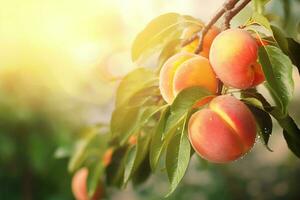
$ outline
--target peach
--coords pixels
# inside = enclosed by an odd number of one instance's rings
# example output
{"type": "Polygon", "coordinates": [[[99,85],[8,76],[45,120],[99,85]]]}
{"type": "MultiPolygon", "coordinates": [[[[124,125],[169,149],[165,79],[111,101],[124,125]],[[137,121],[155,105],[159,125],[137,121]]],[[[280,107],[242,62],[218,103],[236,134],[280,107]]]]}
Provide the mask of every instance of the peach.
{"type": "Polygon", "coordinates": [[[109,148],[105,151],[102,159],[102,164],[103,162],[104,167],[106,167],[111,163],[113,152],[113,148],[111,147],[109,148]]]}
{"type": "Polygon", "coordinates": [[[181,52],[176,54],[167,60],[161,69],[160,74],[159,85],[161,93],[164,99],[167,103],[171,104],[178,93],[184,89],[189,87],[196,86],[200,86],[205,88],[214,94],[217,92],[218,86],[218,81],[214,72],[207,58],[197,55],[185,52],[181,52]]]}
{"type": "MultiPolygon", "coordinates": [[[[214,26],[213,25],[206,34],[203,40],[203,42],[202,51],[198,54],[207,58],[209,57],[209,53],[211,45],[215,37],[220,33],[220,29],[218,27],[214,26]]],[[[182,48],[182,51],[191,52],[189,53],[194,53],[199,43],[199,39],[194,40],[194,41],[182,48]]],[[[199,31],[199,27],[193,28],[195,27],[192,27],[188,29],[187,30],[183,35],[183,38],[188,38],[190,37],[198,31],[199,31]]]]}
{"type": "Polygon", "coordinates": [[[250,150],[254,144],[256,135],[256,124],[255,119],[251,112],[246,105],[234,97],[226,95],[222,95],[215,98],[210,102],[208,108],[205,108],[193,114],[189,121],[188,128],[188,134],[190,142],[197,153],[203,158],[211,162],[218,163],[226,163],[237,159],[250,150]]]}
{"type": "Polygon", "coordinates": [[[228,29],[217,36],[213,42],[211,47],[210,54],[209,58],[212,66],[219,79],[226,85],[236,88],[245,89],[253,87],[259,84],[264,81],[264,77],[256,77],[256,75],[263,76],[261,68],[257,62],[258,54],[258,45],[256,41],[246,30],[238,29],[228,29]]]}
{"type": "Polygon", "coordinates": [[[133,135],[131,136],[130,137],[128,141],[129,145],[136,145],[137,143],[137,136],[133,135]]]}
{"type": "Polygon", "coordinates": [[[72,179],[72,191],[74,196],[76,200],[91,200],[89,199],[95,200],[99,200],[103,195],[103,190],[102,186],[99,185],[94,195],[90,198],[88,197],[87,186],[88,169],[86,168],[80,168],[75,174],[72,179]]]}

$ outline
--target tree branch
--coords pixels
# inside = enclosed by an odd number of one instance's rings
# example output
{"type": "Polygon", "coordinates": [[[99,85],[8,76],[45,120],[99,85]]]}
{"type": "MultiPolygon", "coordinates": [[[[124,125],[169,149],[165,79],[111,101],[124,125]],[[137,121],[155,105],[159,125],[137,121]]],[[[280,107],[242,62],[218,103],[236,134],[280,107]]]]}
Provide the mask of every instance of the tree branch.
{"type": "Polygon", "coordinates": [[[233,8],[237,2],[237,0],[226,0],[226,1],[223,5],[216,13],[212,18],[205,26],[203,29],[199,38],[199,43],[197,49],[195,50],[195,54],[198,54],[202,49],[203,45],[203,41],[205,36],[211,27],[222,17],[224,13],[233,8]]]}
{"type": "Polygon", "coordinates": [[[212,26],[225,14],[224,19],[223,30],[225,30],[229,28],[231,19],[245,7],[251,0],[242,0],[240,4],[236,7],[235,6],[238,2],[238,0],[226,0],[226,1],[222,6],[205,26],[202,30],[200,35],[199,33],[195,34],[191,37],[183,42],[181,45],[182,47],[187,45],[199,38],[199,43],[197,48],[195,51],[196,55],[197,54],[202,50],[204,37],[212,26]]]}
{"type": "Polygon", "coordinates": [[[230,22],[234,16],[240,12],[251,0],[243,0],[242,2],[230,10],[227,10],[225,13],[224,18],[224,22],[223,26],[224,24],[223,30],[226,30],[230,28],[230,22]]]}

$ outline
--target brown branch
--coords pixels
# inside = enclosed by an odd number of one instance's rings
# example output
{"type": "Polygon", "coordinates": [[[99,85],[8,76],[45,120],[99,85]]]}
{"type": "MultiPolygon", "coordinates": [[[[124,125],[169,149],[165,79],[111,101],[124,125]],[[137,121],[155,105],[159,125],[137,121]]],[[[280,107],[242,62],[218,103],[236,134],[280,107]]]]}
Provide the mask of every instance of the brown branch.
{"type": "MultiPolygon", "coordinates": [[[[205,25],[203,29],[200,37],[203,38],[205,34],[206,34],[213,24],[214,25],[218,20],[218,19],[222,17],[222,16],[226,11],[227,10],[231,8],[236,4],[237,0],[226,0],[226,1],[223,5],[216,13],[208,23],[208,24],[205,25]]],[[[197,33],[190,38],[186,40],[182,43],[182,46],[185,46],[189,44],[198,38],[199,38],[199,35],[197,33]]]]}
{"type": "MultiPolygon", "coordinates": [[[[223,7],[218,11],[217,12],[212,19],[207,25],[205,25],[202,31],[202,39],[204,34],[205,35],[208,31],[211,26],[224,14],[226,10],[223,7]]],[[[193,35],[193,36],[182,43],[182,46],[185,46],[189,44],[198,38],[199,38],[198,32],[197,34],[193,35]]]]}
{"type": "Polygon", "coordinates": [[[200,38],[198,46],[195,52],[197,54],[202,50],[204,37],[212,26],[225,14],[224,19],[224,23],[223,30],[225,30],[229,28],[231,19],[245,7],[251,0],[244,0],[240,1],[236,0],[226,0],[226,1],[207,24],[206,24],[202,30],[200,36],[199,33],[195,34],[187,40],[183,41],[182,46],[185,46],[197,39],[200,38]],[[235,5],[239,2],[242,2],[237,6],[235,5]]]}
{"type": "Polygon", "coordinates": [[[226,11],[224,17],[223,31],[224,30],[226,30],[230,28],[230,22],[234,16],[238,14],[251,0],[242,0],[244,1],[240,1],[242,2],[236,6],[235,7],[231,9],[226,11]]]}
{"type": "Polygon", "coordinates": [[[205,36],[211,27],[222,17],[224,13],[233,8],[237,2],[237,0],[227,0],[223,5],[212,18],[205,26],[203,29],[199,38],[199,42],[198,46],[195,51],[195,54],[198,54],[202,49],[203,45],[203,41],[205,36]]]}

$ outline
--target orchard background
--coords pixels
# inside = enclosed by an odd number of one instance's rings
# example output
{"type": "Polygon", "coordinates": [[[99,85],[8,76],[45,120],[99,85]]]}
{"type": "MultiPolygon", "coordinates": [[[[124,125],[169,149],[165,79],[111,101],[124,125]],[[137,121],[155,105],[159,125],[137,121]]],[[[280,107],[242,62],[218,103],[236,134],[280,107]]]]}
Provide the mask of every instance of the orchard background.
{"type": "MultiPolygon", "coordinates": [[[[116,99],[120,102],[129,97],[126,91],[130,91],[125,83],[125,93],[118,87],[128,73],[141,67],[154,70],[164,62],[158,63],[157,58],[162,47],[156,46],[153,55],[147,53],[147,59],[137,62],[132,53],[136,36],[146,28],[150,21],[160,16],[183,16],[192,21],[201,20],[205,26],[226,1],[222,0],[206,1],[202,0],[172,1],[105,0],[53,1],[3,1],[0,10],[0,119],[0,199],[8,200],[21,199],[74,199],[71,189],[72,177],[77,170],[86,166],[91,173],[88,179],[88,189],[92,194],[99,180],[105,194],[102,199],[163,199],[171,189],[166,168],[162,167],[152,173],[146,162],[140,173],[134,173],[127,167],[127,180],[116,183],[109,178],[120,172],[110,162],[105,164],[102,156],[111,147],[118,151],[113,160],[124,158],[128,149],[146,155],[144,140],[130,138],[129,143],[111,139],[111,132],[128,132],[128,127],[115,128],[110,125],[116,99]],[[151,175],[145,182],[138,184],[147,174],[151,175]],[[134,150],[136,143],[140,145],[134,150]]],[[[174,190],[166,199],[193,199],[197,200],[216,199],[300,199],[299,186],[300,171],[299,154],[299,131],[291,131],[296,135],[296,139],[289,140],[293,151],[289,149],[279,125],[273,117],[273,129],[266,148],[264,137],[257,138],[254,147],[242,158],[227,164],[216,164],[203,160],[194,152],[183,178],[174,190]]],[[[287,111],[297,125],[300,126],[300,80],[299,76],[300,8],[300,0],[253,0],[231,20],[231,27],[243,26],[250,17],[259,24],[255,29],[264,33],[269,22],[280,30],[273,27],[272,31],[283,54],[287,54],[295,66],[291,67],[293,71],[294,90],[288,104],[287,111]],[[285,49],[285,37],[294,39],[294,43],[285,49]]],[[[152,28],[148,30],[150,34],[138,43],[139,48],[161,29],[152,28]]],[[[134,77],[135,85],[140,86],[147,78],[142,72],[134,77]]],[[[257,88],[268,100],[272,99],[267,90],[261,85],[257,88]]],[[[120,117],[125,126],[135,121],[130,116],[120,117]]],[[[142,95],[133,102],[133,104],[144,99],[142,95]]],[[[222,18],[215,25],[222,28],[222,18]]],[[[164,23],[169,23],[176,18],[171,18],[164,23]]],[[[173,45],[166,52],[173,50],[173,45]]],[[[146,96],[156,91],[150,91],[146,96]]],[[[132,162],[126,162],[129,167],[132,162]]]]}

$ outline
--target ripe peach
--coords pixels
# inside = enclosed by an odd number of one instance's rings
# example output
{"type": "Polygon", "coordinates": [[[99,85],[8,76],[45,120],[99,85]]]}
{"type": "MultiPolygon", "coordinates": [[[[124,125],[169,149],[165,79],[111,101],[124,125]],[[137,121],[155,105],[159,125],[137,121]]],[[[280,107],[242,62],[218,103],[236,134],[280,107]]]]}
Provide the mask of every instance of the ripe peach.
{"type": "Polygon", "coordinates": [[[223,95],[215,98],[209,103],[209,107],[201,110],[193,114],[189,121],[188,130],[189,139],[196,152],[203,158],[209,161],[217,163],[226,163],[237,159],[250,150],[255,141],[256,133],[256,122],[251,112],[244,103],[233,97],[227,95],[223,95]]]}
{"type": "MultiPolygon", "coordinates": [[[[203,44],[202,51],[198,54],[207,58],[209,57],[209,53],[211,45],[215,37],[220,33],[220,29],[218,27],[214,26],[206,33],[206,34],[203,40],[203,44]]],[[[199,43],[199,39],[194,40],[194,41],[182,48],[182,51],[191,52],[189,53],[194,53],[199,43]]],[[[183,38],[188,38],[192,36],[195,32],[199,31],[199,28],[192,28],[194,27],[190,28],[183,34],[183,38]]]]}
{"type": "Polygon", "coordinates": [[[218,82],[215,74],[210,65],[209,60],[201,56],[185,52],[181,52],[176,54],[167,60],[163,66],[160,72],[160,77],[159,84],[161,93],[166,102],[170,104],[172,103],[176,95],[182,90],[189,87],[196,86],[201,86],[205,88],[214,94],[217,92],[218,82]]]}
{"type": "MultiPolygon", "coordinates": [[[[87,185],[88,169],[86,168],[82,168],[78,170],[73,177],[72,182],[72,191],[74,196],[76,200],[90,200],[89,196],[88,198],[87,185]]],[[[99,200],[103,195],[103,190],[102,186],[99,185],[95,193],[91,199],[92,200],[99,200]]]]}
{"type": "Polygon", "coordinates": [[[256,86],[257,85],[264,81],[264,77],[256,77],[256,75],[264,76],[263,75],[262,71],[257,62],[258,52],[258,46],[256,41],[247,31],[240,29],[228,29],[217,36],[213,42],[211,47],[210,54],[210,61],[213,68],[219,79],[226,85],[241,89],[244,89],[256,86]]]}
{"type": "Polygon", "coordinates": [[[177,53],[168,59],[164,64],[160,72],[160,79],[159,83],[160,89],[162,96],[166,102],[171,103],[173,103],[172,102],[174,98],[173,89],[173,81],[175,73],[177,69],[182,63],[196,55],[189,53],[177,53]]]}

